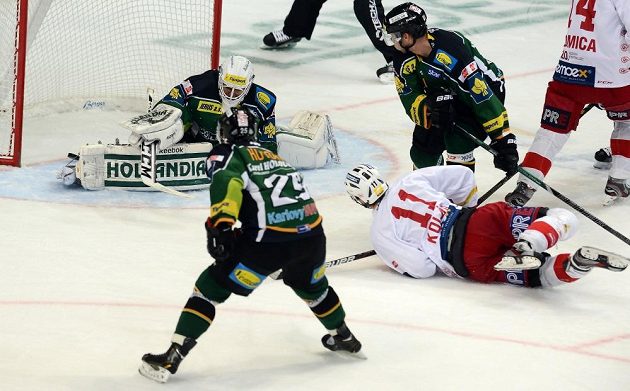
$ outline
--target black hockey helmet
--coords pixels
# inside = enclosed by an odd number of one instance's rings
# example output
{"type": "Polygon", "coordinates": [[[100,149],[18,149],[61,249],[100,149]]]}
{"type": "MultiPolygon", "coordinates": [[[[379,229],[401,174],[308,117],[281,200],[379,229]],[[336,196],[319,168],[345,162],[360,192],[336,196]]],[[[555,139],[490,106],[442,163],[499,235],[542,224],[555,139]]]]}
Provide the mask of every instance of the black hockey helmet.
{"type": "Polygon", "coordinates": [[[393,36],[394,40],[399,40],[403,33],[408,33],[415,39],[422,37],[427,33],[427,26],[426,21],[427,17],[425,12],[422,8],[415,4],[410,2],[406,2],[395,7],[385,15],[385,28],[387,33],[393,36]]]}
{"type": "Polygon", "coordinates": [[[248,107],[234,107],[226,111],[219,119],[218,127],[219,139],[229,144],[245,143],[251,141],[256,141],[259,121],[255,114],[248,107]]]}

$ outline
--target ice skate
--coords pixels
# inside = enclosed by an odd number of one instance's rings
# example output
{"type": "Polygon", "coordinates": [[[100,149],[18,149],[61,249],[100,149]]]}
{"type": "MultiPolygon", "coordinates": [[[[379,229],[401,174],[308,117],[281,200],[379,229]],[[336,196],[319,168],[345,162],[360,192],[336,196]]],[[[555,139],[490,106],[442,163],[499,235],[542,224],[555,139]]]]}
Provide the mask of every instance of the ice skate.
{"type": "Polygon", "coordinates": [[[530,243],[523,240],[517,242],[513,245],[512,249],[505,253],[500,262],[495,265],[494,269],[498,271],[519,270],[527,270],[536,269],[540,267],[542,263],[541,260],[541,255],[534,252],[530,243]]]}
{"type": "Polygon", "coordinates": [[[328,349],[354,358],[366,359],[366,357],[361,351],[362,345],[350,331],[344,323],[343,325],[336,330],[336,335],[327,334],[323,336],[321,340],[323,345],[328,349]]]}
{"type": "Polygon", "coordinates": [[[626,179],[619,179],[608,177],[604,192],[605,192],[605,197],[603,203],[604,206],[608,206],[612,205],[616,201],[621,198],[627,198],[630,194],[630,188],[626,179]]]}
{"type": "Polygon", "coordinates": [[[390,62],[388,64],[381,68],[377,69],[376,74],[380,81],[385,84],[392,84],[394,81],[394,71],[393,64],[394,63],[390,62]]]}
{"type": "Polygon", "coordinates": [[[525,205],[532,197],[535,191],[535,189],[529,186],[524,182],[519,181],[514,191],[506,195],[505,200],[507,203],[515,207],[520,207],[525,205]]]}
{"type": "Polygon", "coordinates": [[[260,47],[263,49],[287,49],[291,48],[297,44],[302,38],[300,37],[293,37],[286,34],[282,29],[276,30],[269,33],[263,37],[263,46],[260,47]]]}
{"type": "Polygon", "coordinates": [[[196,345],[196,341],[191,338],[185,338],[183,344],[172,343],[169,349],[164,354],[153,354],[147,353],[142,358],[142,363],[138,370],[140,374],[150,379],[164,384],[167,381],[171,374],[175,374],[181,362],[191,349],[196,345]]]}
{"type": "Polygon", "coordinates": [[[595,152],[594,157],[595,161],[593,167],[598,169],[607,170],[611,168],[612,162],[612,155],[610,147],[604,147],[595,152]]]}
{"type": "Polygon", "coordinates": [[[620,255],[596,248],[587,246],[579,248],[571,258],[571,262],[576,268],[584,270],[589,270],[594,267],[603,268],[611,271],[620,272],[626,269],[630,261],[629,259],[620,255]]]}

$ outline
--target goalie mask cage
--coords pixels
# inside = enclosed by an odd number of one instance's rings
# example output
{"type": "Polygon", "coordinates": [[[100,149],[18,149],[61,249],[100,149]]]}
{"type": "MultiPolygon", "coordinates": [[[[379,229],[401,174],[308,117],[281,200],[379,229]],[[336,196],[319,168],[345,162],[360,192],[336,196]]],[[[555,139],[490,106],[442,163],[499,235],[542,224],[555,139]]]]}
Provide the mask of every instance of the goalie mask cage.
{"type": "Polygon", "coordinates": [[[65,111],[108,105],[117,108],[146,109],[148,93],[159,99],[184,78],[218,66],[221,11],[221,0],[0,0],[0,165],[20,166],[23,124],[30,114],[65,111]]]}

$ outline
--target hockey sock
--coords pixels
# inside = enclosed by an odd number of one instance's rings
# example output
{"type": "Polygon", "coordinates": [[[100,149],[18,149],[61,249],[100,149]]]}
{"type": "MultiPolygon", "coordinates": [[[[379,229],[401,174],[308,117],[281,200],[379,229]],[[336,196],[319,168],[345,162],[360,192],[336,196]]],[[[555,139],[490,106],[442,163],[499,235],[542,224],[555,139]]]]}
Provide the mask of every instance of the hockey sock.
{"type": "Polygon", "coordinates": [[[306,302],[314,314],[327,330],[335,330],[343,324],[345,317],[345,312],[342,306],[339,298],[333,288],[329,286],[325,277],[320,282],[307,291],[305,290],[294,289],[295,293],[306,302]]]}

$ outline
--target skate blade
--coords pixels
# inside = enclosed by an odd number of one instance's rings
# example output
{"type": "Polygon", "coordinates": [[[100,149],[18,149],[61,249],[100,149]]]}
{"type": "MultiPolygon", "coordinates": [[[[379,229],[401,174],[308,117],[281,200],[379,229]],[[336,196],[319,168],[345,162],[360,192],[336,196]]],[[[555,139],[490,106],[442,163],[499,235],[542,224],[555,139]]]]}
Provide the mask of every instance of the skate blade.
{"type": "Polygon", "coordinates": [[[351,352],[340,350],[336,350],[338,351],[333,351],[335,354],[342,358],[347,359],[352,359],[367,360],[367,356],[361,351],[354,353],[349,353],[351,352]]]}
{"type": "Polygon", "coordinates": [[[614,204],[615,202],[619,197],[615,196],[605,195],[603,200],[602,203],[603,206],[610,206],[614,204]]]}
{"type": "Polygon", "coordinates": [[[536,269],[541,266],[541,261],[537,257],[531,256],[522,256],[518,257],[512,256],[504,256],[501,261],[494,266],[494,269],[498,271],[504,271],[527,270],[536,269]]]}
{"type": "Polygon", "coordinates": [[[384,84],[390,85],[394,83],[394,78],[395,78],[393,73],[388,72],[378,76],[380,82],[384,84]]]}
{"type": "Polygon", "coordinates": [[[165,383],[169,380],[170,373],[169,371],[161,367],[156,368],[147,363],[143,361],[141,365],[138,369],[139,373],[147,378],[155,381],[161,383],[165,383]]]}
{"type": "Polygon", "coordinates": [[[264,45],[259,46],[260,49],[267,50],[287,50],[293,48],[299,42],[290,42],[292,43],[288,43],[272,47],[268,46],[263,44],[264,45]]]}
{"type": "Polygon", "coordinates": [[[597,169],[604,170],[609,170],[612,165],[612,163],[606,162],[595,162],[594,164],[593,162],[593,167],[597,169]]]}
{"type": "Polygon", "coordinates": [[[596,248],[592,247],[585,246],[580,249],[580,255],[586,258],[591,260],[596,261],[602,256],[606,258],[607,262],[601,266],[615,272],[620,272],[626,269],[630,263],[630,259],[617,254],[596,248]]]}

